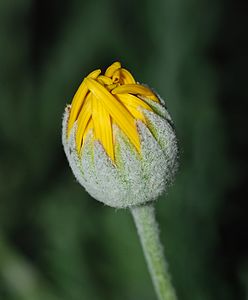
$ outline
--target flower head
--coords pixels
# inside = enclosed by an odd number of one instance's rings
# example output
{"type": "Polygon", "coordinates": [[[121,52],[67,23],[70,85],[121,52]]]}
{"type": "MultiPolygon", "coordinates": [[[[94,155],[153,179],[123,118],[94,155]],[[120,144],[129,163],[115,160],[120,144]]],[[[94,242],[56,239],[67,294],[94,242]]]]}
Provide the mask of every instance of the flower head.
{"type": "Polygon", "coordinates": [[[149,88],[135,81],[130,72],[123,68],[119,62],[114,62],[102,75],[100,70],[93,71],[83,80],[74,97],[71,105],[67,106],[64,114],[62,138],[65,151],[71,167],[77,179],[95,199],[115,207],[126,207],[150,201],[156,199],[173,177],[177,163],[177,146],[175,134],[171,123],[171,119],[165,107],[162,99],[149,88]]]}

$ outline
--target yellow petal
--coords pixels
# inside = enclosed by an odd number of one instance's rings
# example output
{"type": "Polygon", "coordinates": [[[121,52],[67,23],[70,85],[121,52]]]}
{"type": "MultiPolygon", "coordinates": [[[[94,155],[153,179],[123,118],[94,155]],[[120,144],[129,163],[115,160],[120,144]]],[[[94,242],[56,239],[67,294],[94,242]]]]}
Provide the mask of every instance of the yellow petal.
{"type": "Polygon", "coordinates": [[[118,86],[118,84],[112,84],[107,86],[106,85],[106,89],[109,91],[110,91],[118,86]]]}
{"type": "Polygon", "coordinates": [[[102,102],[93,95],[92,96],[92,115],[94,130],[94,135],[95,139],[99,140],[103,146],[103,147],[113,162],[114,160],[114,154],[113,139],[112,128],[111,119],[109,114],[105,108],[102,102]]]}
{"type": "Polygon", "coordinates": [[[114,62],[113,64],[108,67],[105,73],[105,76],[110,77],[112,77],[115,71],[121,68],[121,66],[120,62],[114,62]]]}
{"type": "Polygon", "coordinates": [[[123,84],[135,84],[136,82],[131,73],[127,70],[123,68],[121,68],[120,73],[121,73],[121,77],[123,81],[123,84]]]}
{"type": "MultiPolygon", "coordinates": [[[[85,84],[84,80],[83,80],[76,93],[74,96],[72,101],[70,114],[68,122],[67,132],[67,136],[69,136],[69,134],[73,126],[73,125],[77,118],[80,110],[81,108],[88,91],[88,89],[86,85],[85,84]]],[[[89,78],[93,78],[94,79],[98,77],[101,72],[101,70],[99,69],[92,71],[87,77],[89,78]]]]}
{"type": "Polygon", "coordinates": [[[85,142],[87,135],[91,128],[92,130],[93,128],[93,122],[92,117],[91,117],[88,123],[84,132],[83,138],[83,142],[81,148],[81,150],[85,142]]]}
{"type": "Polygon", "coordinates": [[[91,102],[92,95],[90,94],[89,93],[85,100],[79,115],[78,120],[78,125],[76,133],[76,144],[78,153],[80,152],[82,144],[83,138],[85,131],[85,130],[90,119],[92,113],[90,112],[92,111],[91,102]]]}
{"type": "Polygon", "coordinates": [[[115,71],[112,77],[112,78],[113,83],[118,83],[120,79],[120,74],[121,76],[120,71],[122,69],[119,69],[115,71]]]}
{"type": "Polygon", "coordinates": [[[125,94],[127,93],[140,95],[148,97],[148,98],[157,102],[159,102],[157,98],[152,91],[148,88],[142,85],[138,84],[126,84],[117,87],[110,92],[113,94],[125,94]]]}
{"type": "Polygon", "coordinates": [[[102,102],[105,108],[113,119],[114,121],[119,127],[127,136],[139,152],[140,150],[140,143],[138,134],[134,119],[130,113],[112,94],[104,87],[96,81],[86,77],[85,81],[88,88],[97,99],[102,102]]]}
{"type": "Polygon", "coordinates": [[[127,107],[127,108],[134,117],[135,119],[139,119],[146,123],[146,120],[144,116],[140,110],[139,111],[139,107],[145,108],[146,109],[152,111],[152,110],[148,104],[147,104],[143,101],[135,96],[128,94],[119,94],[115,96],[127,107]]]}
{"type": "Polygon", "coordinates": [[[113,83],[111,78],[108,77],[103,75],[99,75],[101,76],[98,76],[97,80],[101,81],[104,85],[111,85],[113,83]]]}
{"type": "Polygon", "coordinates": [[[146,109],[152,111],[151,107],[145,102],[139,98],[133,95],[129,94],[118,94],[116,95],[124,105],[129,105],[137,109],[139,108],[137,107],[141,107],[146,109]]]}
{"type": "Polygon", "coordinates": [[[86,85],[84,79],[74,96],[71,106],[70,117],[69,115],[67,134],[69,135],[74,123],[76,120],[78,116],[78,114],[83,103],[85,97],[88,91],[88,89],[86,85]]]}

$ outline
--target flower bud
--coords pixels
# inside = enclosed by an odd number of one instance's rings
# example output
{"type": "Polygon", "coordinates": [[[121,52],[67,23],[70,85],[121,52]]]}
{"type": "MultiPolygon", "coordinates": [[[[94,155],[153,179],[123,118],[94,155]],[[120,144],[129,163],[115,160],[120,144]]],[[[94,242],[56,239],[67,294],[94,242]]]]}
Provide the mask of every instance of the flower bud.
{"type": "Polygon", "coordinates": [[[148,87],[135,81],[130,72],[123,68],[119,62],[114,62],[102,76],[101,70],[96,70],[91,73],[83,80],[74,97],[71,105],[66,107],[63,119],[62,141],[66,155],[72,170],[76,178],[92,197],[112,207],[121,208],[129,207],[155,200],[165,190],[173,178],[177,167],[177,157],[178,153],[177,142],[171,119],[162,99],[148,87]]]}

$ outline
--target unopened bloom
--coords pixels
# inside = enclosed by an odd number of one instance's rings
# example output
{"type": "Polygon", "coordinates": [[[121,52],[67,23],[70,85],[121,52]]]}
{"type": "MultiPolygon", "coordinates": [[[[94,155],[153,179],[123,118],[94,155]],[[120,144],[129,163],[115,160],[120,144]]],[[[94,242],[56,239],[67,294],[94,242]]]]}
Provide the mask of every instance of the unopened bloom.
{"type": "Polygon", "coordinates": [[[66,155],[75,176],[81,185],[83,185],[92,197],[110,206],[117,207],[128,207],[148,202],[156,199],[166,188],[173,178],[177,165],[177,144],[171,118],[162,100],[156,93],[146,86],[138,83],[133,77],[130,72],[123,68],[119,62],[114,62],[102,75],[100,70],[93,71],[83,80],[74,97],[71,104],[66,107],[63,119],[63,126],[62,139],[66,155]]]}

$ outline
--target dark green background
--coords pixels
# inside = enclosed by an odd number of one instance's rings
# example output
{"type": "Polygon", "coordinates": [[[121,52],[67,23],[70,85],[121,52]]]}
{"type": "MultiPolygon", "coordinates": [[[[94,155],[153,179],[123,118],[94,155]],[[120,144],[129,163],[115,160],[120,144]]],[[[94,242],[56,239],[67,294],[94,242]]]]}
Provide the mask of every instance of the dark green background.
{"type": "Polygon", "coordinates": [[[0,0],[0,262],[0,300],[154,300],[155,296],[132,220],[128,210],[115,210],[102,205],[90,197],[76,182],[66,160],[61,143],[61,120],[65,104],[69,103],[80,82],[85,75],[97,67],[104,69],[115,60],[120,60],[127,69],[131,70],[137,80],[149,84],[164,97],[175,122],[180,146],[181,165],[174,186],[157,202],[157,217],[161,226],[161,235],[173,280],[180,300],[242,300],[248,297],[247,223],[247,166],[246,109],[243,105],[248,96],[247,81],[247,1],[202,0],[92,1],[67,0],[63,1],[0,0]]]}

